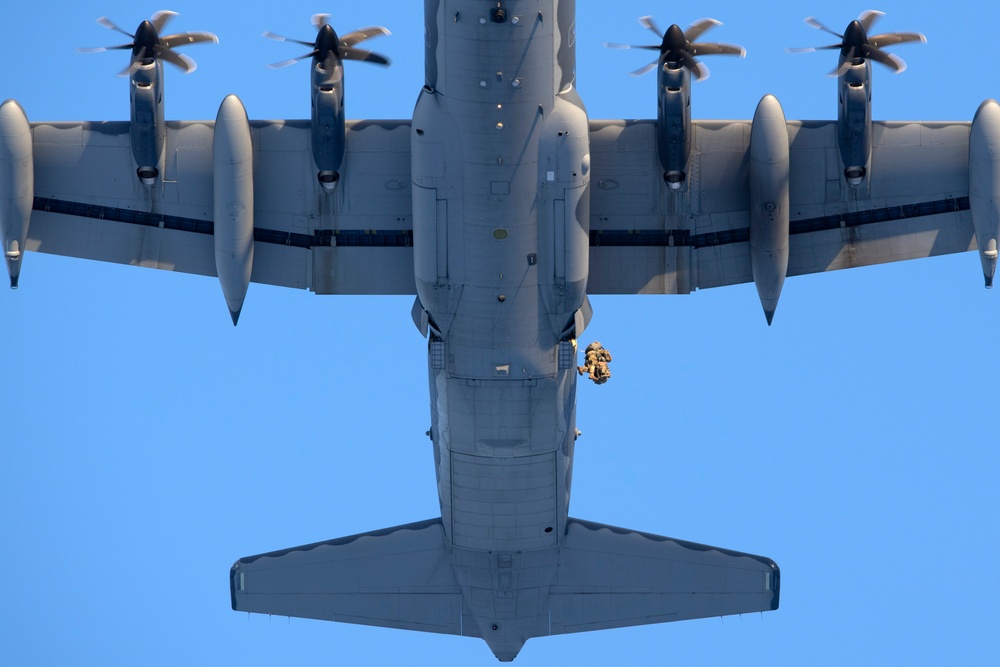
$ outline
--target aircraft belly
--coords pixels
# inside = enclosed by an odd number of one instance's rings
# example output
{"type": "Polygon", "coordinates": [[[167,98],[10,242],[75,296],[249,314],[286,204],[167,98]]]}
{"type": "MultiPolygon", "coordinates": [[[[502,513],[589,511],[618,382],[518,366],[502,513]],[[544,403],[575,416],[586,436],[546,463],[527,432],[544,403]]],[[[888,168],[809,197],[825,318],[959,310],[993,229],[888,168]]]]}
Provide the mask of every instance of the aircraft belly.
{"type": "Polygon", "coordinates": [[[448,377],[446,371],[431,369],[432,429],[443,524],[448,541],[455,547],[496,551],[517,551],[555,546],[564,531],[567,517],[575,426],[576,370],[564,368],[557,377],[525,381],[479,381],[448,377]]]}
{"type": "Polygon", "coordinates": [[[589,122],[573,86],[573,49],[560,46],[573,40],[573,3],[540,3],[522,15],[515,6],[502,16],[476,0],[428,3],[427,60],[430,71],[414,110],[411,139],[415,283],[430,335],[429,368],[433,444],[443,527],[453,569],[463,592],[463,609],[500,659],[511,660],[527,637],[545,633],[548,587],[556,574],[557,550],[566,533],[575,427],[575,324],[584,305],[589,252],[589,122]]]}

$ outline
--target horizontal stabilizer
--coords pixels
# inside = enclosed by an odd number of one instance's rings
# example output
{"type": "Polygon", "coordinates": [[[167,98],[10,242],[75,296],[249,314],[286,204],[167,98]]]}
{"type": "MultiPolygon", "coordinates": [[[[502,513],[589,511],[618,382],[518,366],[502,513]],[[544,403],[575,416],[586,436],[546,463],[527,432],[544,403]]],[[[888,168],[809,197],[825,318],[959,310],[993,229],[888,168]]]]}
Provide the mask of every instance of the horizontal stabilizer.
{"type": "Polygon", "coordinates": [[[232,567],[230,577],[233,610],[484,638],[501,661],[513,660],[526,640],[533,637],[771,610],[778,608],[780,575],[777,565],[768,558],[570,518],[561,545],[501,558],[497,554],[463,555],[448,548],[440,518],[239,559],[232,567]],[[505,568],[509,587],[503,589],[499,568],[505,568]],[[468,582],[464,592],[459,580],[468,582]]]}
{"type": "Polygon", "coordinates": [[[570,519],[562,548],[556,578],[550,589],[551,635],[664,622],[773,610],[778,608],[780,572],[776,564],[767,558],[579,520],[570,519]]]}
{"type": "Polygon", "coordinates": [[[441,520],[435,519],[239,559],[232,567],[230,578],[233,610],[450,634],[461,634],[461,590],[455,579],[446,548],[441,520]]]}

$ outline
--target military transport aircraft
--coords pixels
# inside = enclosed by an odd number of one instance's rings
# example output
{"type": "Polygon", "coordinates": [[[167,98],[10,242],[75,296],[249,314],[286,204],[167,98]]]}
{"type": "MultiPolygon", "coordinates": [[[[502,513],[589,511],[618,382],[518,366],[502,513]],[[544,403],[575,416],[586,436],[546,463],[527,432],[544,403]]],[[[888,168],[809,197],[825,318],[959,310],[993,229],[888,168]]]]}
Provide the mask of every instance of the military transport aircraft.
{"type": "Polygon", "coordinates": [[[235,325],[250,281],[334,294],[414,294],[413,321],[428,340],[433,447],[442,518],[240,559],[229,574],[233,609],[483,637],[500,660],[511,660],[529,637],[777,608],[779,571],[770,559],[567,518],[575,423],[577,346],[592,315],[587,294],[684,293],[702,288],[754,281],[768,324],[774,317],[785,276],[976,249],[985,285],[990,285],[996,262],[999,109],[985,102],[972,123],[872,123],[868,82],[882,43],[869,13],[840,33],[838,121],[788,122],[776,97],[764,97],[750,121],[692,121],[687,113],[692,77],[704,79],[705,23],[661,30],[649,19],[643,24],[661,40],[655,51],[660,118],[633,122],[589,120],[575,88],[573,3],[427,3],[426,84],[410,121],[342,121],[340,62],[381,29],[336,34],[328,22],[318,18],[312,60],[312,120],[279,122],[250,120],[237,97],[225,98],[215,122],[163,123],[162,62],[175,63],[173,47],[210,39],[205,32],[160,39],[169,15],[159,14],[130,34],[130,123],[29,123],[19,104],[7,103],[1,111],[4,249],[12,286],[19,284],[25,249],[217,276],[235,325]]]}

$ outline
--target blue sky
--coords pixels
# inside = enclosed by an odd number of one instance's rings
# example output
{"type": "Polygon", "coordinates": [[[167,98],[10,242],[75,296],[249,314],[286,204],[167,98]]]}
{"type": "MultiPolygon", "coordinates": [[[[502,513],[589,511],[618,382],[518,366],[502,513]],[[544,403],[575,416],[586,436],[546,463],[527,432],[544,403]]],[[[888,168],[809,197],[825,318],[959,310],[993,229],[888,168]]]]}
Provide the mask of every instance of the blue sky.
{"type": "MultiPolygon", "coordinates": [[[[437,516],[423,340],[409,321],[410,297],[329,297],[253,284],[235,330],[216,280],[35,254],[25,259],[19,291],[0,293],[0,573],[0,664],[35,664],[495,664],[481,640],[241,614],[229,610],[228,568],[241,556],[437,516]]],[[[614,353],[613,380],[602,387],[581,384],[572,516],[772,556],[783,569],[781,609],[774,613],[529,640],[515,664],[700,663],[790,664],[983,663],[996,654],[1000,490],[997,365],[1000,295],[983,289],[978,258],[963,255],[788,279],[772,328],[767,327],[752,284],[679,297],[598,297],[587,339],[599,339],[614,353]]],[[[578,2],[578,85],[592,119],[655,116],[655,79],[626,76],[645,62],[645,53],[605,50],[602,41],[648,43],[635,17],[653,12],[662,27],[710,16],[726,23],[704,39],[741,43],[747,59],[707,58],[712,78],[694,87],[694,117],[750,119],[761,95],[775,93],[789,119],[828,119],[836,116],[833,53],[789,55],[784,48],[833,42],[801,22],[809,12],[841,31],[866,5],[708,2],[670,14],[663,2],[578,2]]],[[[330,12],[339,31],[380,23],[394,33],[370,43],[395,61],[390,69],[348,64],[347,105],[350,118],[408,118],[423,80],[422,7],[414,2],[173,3],[176,30],[213,30],[222,43],[187,48],[200,70],[189,76],[167,71],[166,108],[169,119],[213,119],[224,94],[237,93],[254,119],[308,117],[308,68],[268,71],[262,64],[300,55],[300,47],[261,39],[264,30],[312,40],[311,13],[330,12]]],[[[109,0],[103,3],[19,2],[5,8],[0,54],[0,98],[18,98],[32,121],[128,119],[127,82],[113,75],[126,64],[122,53],[78,54],[73,48],[122,42],[93,21],[103,13],[130,30],[159,7],[109,0]]],[[[921,30],[930,43],[894,48],[910,67],[902,76],[875,70],[875,118],[969,121],[983,98],[1000,97],[999,5],[884,1],[878,30],[921,30]]]]}

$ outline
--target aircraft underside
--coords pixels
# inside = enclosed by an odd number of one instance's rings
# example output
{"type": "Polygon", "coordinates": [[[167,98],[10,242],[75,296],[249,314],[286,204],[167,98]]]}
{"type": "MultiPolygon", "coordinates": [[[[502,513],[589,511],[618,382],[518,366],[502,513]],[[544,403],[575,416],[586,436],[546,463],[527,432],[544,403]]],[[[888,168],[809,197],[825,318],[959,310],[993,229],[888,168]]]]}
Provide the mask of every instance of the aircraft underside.
{"type": "MultiPolygon", "coordinates": [[[[163,121],[163,61],[190,71],[195,66],[173,48],[217,39],[210,33],[159,34],[174,13],[158,12],[138,27],[131,44],[95,50],[129,50],[130,122],[29,123],[25,110],[12,99],[0,105],[0,234],[11,286],[17,288],[27,250],[217,277],[235,326],[251,281],[330,294],[403,294],[415,297],[411,318],[427,342],[431,429],[441,516],[423,521],[242,558],[229,571],[232,609],[482,638],[502,661],[514,660],[527,638],[778,609],[781,573],[772,559],[568,517],[576,425],[579,345],[592,314],[588,294],[673,294],[753,282],[770,326],[787,276],[976,250],[986,287],[993,285],[1000,231],[1000,104],[985,100],[971,122],[871,121],[871,60],[901,72],[903,63],[881,47],[924,40],[919,33],[868,34],[880,13],[864,12],[829,49],[839,49],[837,121],[789,121],[775,96],[763,96],[751,120],[694,121],[690,114],[691,81],[708,75],[697,55],[743,55],[739,46],[697,41],[719,22],[707,19],[661,32],[649,16],[639,22],[659,37],[655,60],[634,73],[656,72],[657,117],[649,120],[590,120],[576,86],[575,3],[571,0],[425,0],[425,78],[411,120],[347,120],[344,115],[344,59],[387,65],[388,59],[356,45],[389,32],[376,25],[339,36],[323,14],[312,17],[318,34],[308,54],[276,65],[308,60],[312,116],[307,120],[251,121],[239,97],[226,96],[214,121],[163,121]]],[[[101,25],[129,34],[104,18],[101,25]]]]}
{"type": "MultiPolygon", "coordinates": [[[[777,608],[779,571],[772,561],[568,519],[575,423],[577,341],[591,315],[585,292],[589,261],[590,122],[575,88],[574,3],[539,3],[521,14],[522,3],[507,3],[509,11],[500,15],[480,2],[427,2],[428,79],[419,96],[411,127],[414,263],[417,293],[413,319],[429,339],[428,354],[432,425],[441,519],[338,545],[330,544],[300,552],[240,561],[234,568],[234,608],[369,623],[331,600],[331,608],[310,614],[260,597],[254,577],[259,563],[302,557],[302,578],[322,578],[319,552],[349,551],[367,538],[387,563],[380,567],[406,579],[399,588],[424,590],[407,596],[389,592],[370,614],[386,625],[482,637],[500,660],[512,660],[528,638],[558,633],[777,608]],[[412,607],[412,616],[384,618],[390,608],[412,607]],[[417,569],[408,562],[416,550],[429,560],[417,569]],[[679,600],[681,592],[693,593],[694,609],[679,600]]],[[[383,583],[384,575],[369,568],[351,574],[363,581],[383,583]]]]}

